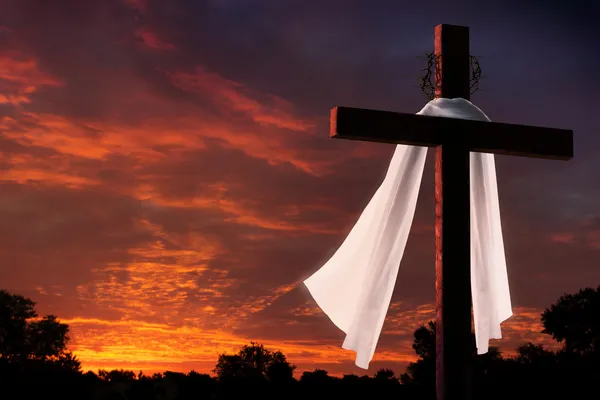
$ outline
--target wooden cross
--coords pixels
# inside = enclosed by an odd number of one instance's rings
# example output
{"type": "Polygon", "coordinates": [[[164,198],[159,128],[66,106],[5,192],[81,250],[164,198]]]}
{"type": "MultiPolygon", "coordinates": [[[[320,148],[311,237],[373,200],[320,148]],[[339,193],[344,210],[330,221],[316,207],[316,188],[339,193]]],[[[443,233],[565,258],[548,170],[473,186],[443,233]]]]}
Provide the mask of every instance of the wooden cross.
{"type": "MultiPolygon", "coordinates": [[[[471,362],[472,353],[470,265],[470,188],[469,151],[562,160],[573,158],[573,130],[568,130],[427,116],[335,106],[331,113],[330,137],[336,138],[387,143],[436,147],[435,178],[436,220],[435,224],[436,240],[436,388],[438,400],[471,400],[471,362]]],[[[470,73],[469,28],[443,24],[435,27],[434,54],[436,58],[435,96],[445,98],[470,98],[470,73]]]]}

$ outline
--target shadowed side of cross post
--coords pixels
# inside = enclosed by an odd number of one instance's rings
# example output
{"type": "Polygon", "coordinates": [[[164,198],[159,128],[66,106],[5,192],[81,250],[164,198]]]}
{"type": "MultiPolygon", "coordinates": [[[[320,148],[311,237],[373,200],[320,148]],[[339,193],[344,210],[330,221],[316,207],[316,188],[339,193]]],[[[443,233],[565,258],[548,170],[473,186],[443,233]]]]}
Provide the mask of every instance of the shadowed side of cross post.
{"type": "MultiPolygon", "coordinates": [[[[470,261],[470,196],[469,149],[466,143],[446,143],[436,148],[435,179],[436,220],[435,224],[436,248],[436,382],[437,400],[470,400],[472,391],[471,372],[471,306],[470,261]]],[[[434,53],[436,58],[435,89],[436,97],[453,98],[459,97],[469,100],[470,94],[469,28],[443,24],[435,27],[434,53]]]]}

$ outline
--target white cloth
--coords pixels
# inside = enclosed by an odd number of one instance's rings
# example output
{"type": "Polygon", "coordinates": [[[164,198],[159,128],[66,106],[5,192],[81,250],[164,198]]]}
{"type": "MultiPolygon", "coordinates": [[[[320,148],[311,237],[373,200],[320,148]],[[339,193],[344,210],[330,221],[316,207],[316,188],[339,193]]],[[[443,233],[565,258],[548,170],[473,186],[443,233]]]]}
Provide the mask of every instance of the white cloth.
{"type": "MultiPolygon", "coordinates": [[[[414,215],[427,152],[427,147],[397,145],[385,178],[343,243],[327,263],[303,282],[318,305],[334,324],[346,334],[342,348],[356,351],[356,365],[367,370],[374,353],[388,308],[414,215]]],[[[476,342],[478,354],[487,353],[489,338],[501,339],[500,324],[512,315],[501,226],[495,166],[493,154],[472,153],[470,154],[471,204],[471,284],[476,342]]],[[[439,98],[431,101],[417,114],[441,117],[490,121],[480,109],[467,100],[460,98],[451,99],[439,98]]]]}

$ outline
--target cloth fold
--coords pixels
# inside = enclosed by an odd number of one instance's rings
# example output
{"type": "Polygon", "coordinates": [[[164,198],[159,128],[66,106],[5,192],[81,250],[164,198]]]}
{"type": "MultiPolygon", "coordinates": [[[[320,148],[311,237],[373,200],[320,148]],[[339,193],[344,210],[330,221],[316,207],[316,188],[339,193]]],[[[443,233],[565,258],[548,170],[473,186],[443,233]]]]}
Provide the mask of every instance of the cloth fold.
{"type": "MultiPolygon", "coordinates": [[[[366,370],[373,357],[391,299],[400,264],[413,220],[427,153],[426,147],[397,145],[384,180],[335,254],[318,270],[303,282],[319,307],[346,336],[342,348],[356,352],[356,365],[366,370]]],[[[475,332],[478,355],[487,353],[489,338],[501,339],[500,324],[512,315],[500,216],[495,166],[493,154],[475,153],[470,153],[471,204],[471,284],[475,332]]],[[[467,100],[460,98],[451,99],[439,98],[431,101],[417,114],[439,117],[491,121],[480,109],[467,100]]]]}

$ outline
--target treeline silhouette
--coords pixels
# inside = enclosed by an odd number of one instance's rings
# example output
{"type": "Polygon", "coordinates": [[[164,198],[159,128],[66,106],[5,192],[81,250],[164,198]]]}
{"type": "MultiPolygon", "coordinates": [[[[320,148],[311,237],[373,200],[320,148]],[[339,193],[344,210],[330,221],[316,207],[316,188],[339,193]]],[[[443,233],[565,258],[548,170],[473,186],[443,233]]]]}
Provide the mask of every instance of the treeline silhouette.
{"type": "MultiPolygon", "coordinates": [[[[218,357],[213,376],[192,371],[188,373],[166,372],[150,376],[125,370],[83,372],[79,360],[66,348],[69,341],[69,327],[50,315],[39,318],[35,310],[35,303],[28,298],[0,289],[0,399],[47,399],[141,400],[260,399],[369,399],[382,398],[405,399],[435,399],[435,322],[430,322],[414,331],[413,348],[419,358],[398,376],[390,369],[380,369],[372,376],[345,375],[341,378],[330,376],[322,369],[302,373],[298,380],[294,376],[295,368],[280,351],[271,351],[254,342],[244,346],[235,354],[223,354],[218,357]]],[[[473,381],[474,399],[600,399],[600,285],[597,289],[587,288],[571,295],[564,295],[541,314],[542,330],[562,345],[557,351],[529,342],[521,344],[513,357],[504,357],[496,347],[490,347],[488,354],[477,356],[473,337],[473,381]]]]}

